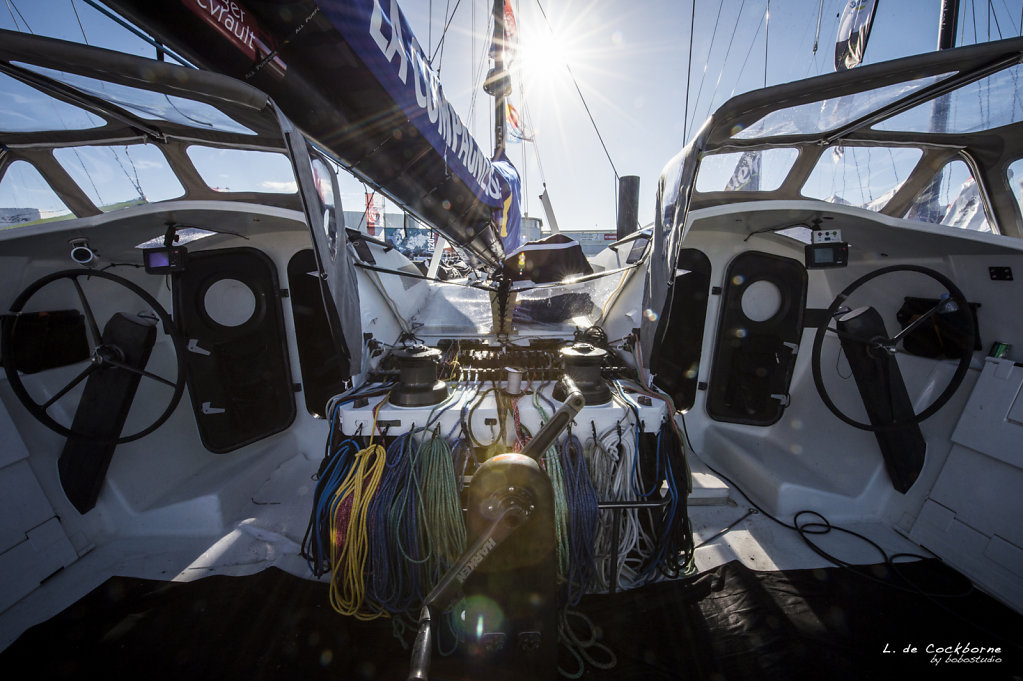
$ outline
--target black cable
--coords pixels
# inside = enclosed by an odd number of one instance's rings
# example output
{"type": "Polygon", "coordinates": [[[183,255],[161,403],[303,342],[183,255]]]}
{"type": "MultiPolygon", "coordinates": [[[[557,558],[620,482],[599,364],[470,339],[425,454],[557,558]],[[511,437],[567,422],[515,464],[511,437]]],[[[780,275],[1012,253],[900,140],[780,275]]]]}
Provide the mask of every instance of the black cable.
{"type": "MultiPolygon", "coordinates": [[[[896,569],[896,558],[917,557],[925,560],[927,557],[902,552],[889,555],[879,544],[862,534],[830,523],[823,515],[816,511],[805,509],[797,512],[793,517],[793,524],[789,524],[769,513],[756,503],[730,478],[704,462],[708,469],[741,494],[758,512],[781,526],[797,532],[810,549],[836,566],[847,569],[862,577],[900,591],[921,595],[938,604],[937,599],[962,598],[975,591],[971,582],[969,588],[959,592],[949,593],[932,592],[922,588],[896,569]],[[833,531],[839,532],[861,539],[877,550],[883,559],[883,564],[907,585],[903,586],[886,579],[880,579],[858,569],[856,565],[843,560],[824,550],[810,539],[810,535],[824,535],[833,531]],[[807,514],[815,515],[820,520],[803,523],[798,520],[807,514]]],[[[682,419],[683,429],[689,450],[694,452],[683,415],[682,419]]],[[[937,556],[932,558],[944,564],[937,556]]]]}
{"type": "Polygon", "coordinates": [[[697,549],[715,540],[730,531],[740,523],[756,512],[754,509],[748,509],[747,512],[724,528],[713,535],[703,540],[692,548],[697,549]]]}

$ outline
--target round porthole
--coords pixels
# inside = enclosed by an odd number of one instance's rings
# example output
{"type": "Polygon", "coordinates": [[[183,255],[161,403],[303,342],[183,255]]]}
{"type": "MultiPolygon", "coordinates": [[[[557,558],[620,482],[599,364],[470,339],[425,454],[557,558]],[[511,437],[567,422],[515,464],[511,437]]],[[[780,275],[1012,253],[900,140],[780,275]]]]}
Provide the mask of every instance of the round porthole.
{"type": "Polygon", "coordinates": [[[772,282],[765,280],[760,280],[751,284],[743,291],[741,299],[741,307],[743,314],[752,322],[764,322],[774,317],[782,307],[782,295],[780,289],[772,282]]]}
{"type": "Polygon", "coordinates": [[[249,321],[255,313],[257,304],[256,295],[248,285],[241,281],[229,278],[224,278],[213,283],[206,291],[204,297],[204,310],[209,319],[218,324],[225,327],[238,327],[249,321]]]}

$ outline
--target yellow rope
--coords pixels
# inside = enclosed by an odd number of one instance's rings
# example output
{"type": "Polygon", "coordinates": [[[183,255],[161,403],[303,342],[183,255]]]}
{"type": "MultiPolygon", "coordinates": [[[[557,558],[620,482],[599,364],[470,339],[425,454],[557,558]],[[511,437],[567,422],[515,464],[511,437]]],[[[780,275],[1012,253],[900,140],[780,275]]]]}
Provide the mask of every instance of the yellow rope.
{"type": "MultiPolygon", "coordinates": [[[[381,480],[386,462],[386,452],[383,446],[374,443],[372,434],[369,445],[356,454],[356,462],[333,496],[330,507],[331,531],[330,559],[331,563],[330,602],[333,608],[342,615],[349,615],[361,620],[369,620],[387,615],[382,611],[365,610],[365,566],[369,543],[367,520],[368,509],[381,480]],[[339,518],[339,510],[350,497],[351,503],[350,511],[345,518],[339,518]]],[[[375,432],[377,416],[380,408],[386,401],[386,396],[374,410],[374,423],[371,433],[375,432]]]]}
{"type": "Polygon", "coordinates": [[[356,453],[357,462],[337,491],[331,505],[332,529],[331,553],[332,575],[330,589],[330,601],[333,608],[342,615],[350,615],[362,620],[376,619],[386,613],[364,611],[365,589],[364,573],[369,542],[367,522],[367,514],[370,503],[382,477],[387,454],[380,444],[372,444],[356,453]],[[336,526],[338,508],[351,496],[351,508],[345,528],[336,526]]]}

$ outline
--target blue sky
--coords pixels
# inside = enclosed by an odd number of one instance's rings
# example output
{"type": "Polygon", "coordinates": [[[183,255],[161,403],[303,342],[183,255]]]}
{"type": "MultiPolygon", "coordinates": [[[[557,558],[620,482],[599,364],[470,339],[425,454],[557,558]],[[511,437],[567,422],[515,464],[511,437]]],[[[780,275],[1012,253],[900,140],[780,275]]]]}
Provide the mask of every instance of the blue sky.
{"type": "MultiPolygon", "coordinates": [[[[538,196],[546,182],[561,228],[614,230],[616,182],[612,162],[619,175],[640,176],[640,223],[652,221],[657,180],[663,167],[715,108],[736,93],[832,71],[837,18],[846,0],[824,0],[818,50],[812,53],[820,0],[772,0],[766,24],[768,0],[697,1],[694,23],[690,21],[693,5],[687,0],[513,0],[519,23],[521,78],[516,81],[512,102],[526,117],[536,142],[509,145],[510,156],[523,175],[526,213],[544,217],[538,196]],[[606,155],[574,85],[580,89],[607,149],[606,155]],[[554,40],[539,10],[541,4],[553,29],[554,40]],[[572,81],[562,60],[566,60],[576,80],[572,81]],[[689,45],[691,23],[694,29],[691,51],[689,45]]],[[[435,59],[446,94],[484,149],[492,147],[492,99],[478,90],[486,65],[490,0],[398,0],[421,44],[435,59]],[[447,10],[457,6],[442,52],[437,52],[447,10]]],[[[82,0],[6,0],[0,11],[0,27],[25,30],[70,40],[87,42],[152,56],[154,49],[129,35],[82,0]]],[[[936,49],[940,0],[881,0],[864,61],[872,63],[936,49]]],[[[958,45],[1018,35],[1023,17],[1023,0],[962,0],[958,45]]],[[[345,196],[348,209],[360,209],[361,196],[345,196]]]]}
{"type": "MultiPolygon", "coordinates": [[[[653,220],[657,180],[662,169],[714,109],[736,93],[833,71],[835,38],[839,15],[847,0],[824,0],[817,54],[812,53],[820,0],[772,0],[766,29],[767,0],[696,1],[687,122],[684,126],[692,3],[684,0],[515,0],[523,51],[549,31],[538,9],[541,4],[558,38],[564,45],[570,66],[609,152],[606,156],[570,77],[560,65],[523,67],[528,111],[535,129],[536,145],[511,145],[511,158],[525,175],[525,203],[530,214],[544,216],[538,197],[544,178],[561,227],[615,229],[615,164],[619,175],[640,175],[640,224],[653,220]]],[[[940,0],[880,0],[865,60],[869,64],[936,49],[940,0]]],[[[477,33],[486,32],[486,14],[477,6],[475,23],[466,0],[457,9],[440,68],[446,94],[466,121],[475,120],[477,138],[485,148],[491,139],[489,99],[481,111],[478,97],[476,119],[469,117],[471,63],[481,60],[482,36],[473,42],[467,31],[475,24],[477,33]]],[[[1023,0],[994,0],[987,20],[988,1],[963,0],[959,45],[982,41],[995,38],[1019,35],[1023,0]]],[[[455,6],[455,0],[399,0],[424,48],[429,41],[430,7],[433,11],[433,46],[440,39],[445,5],[455,6]]],[[[521,108],[521,91],[516,91],[512,101],[521,108]]]]}

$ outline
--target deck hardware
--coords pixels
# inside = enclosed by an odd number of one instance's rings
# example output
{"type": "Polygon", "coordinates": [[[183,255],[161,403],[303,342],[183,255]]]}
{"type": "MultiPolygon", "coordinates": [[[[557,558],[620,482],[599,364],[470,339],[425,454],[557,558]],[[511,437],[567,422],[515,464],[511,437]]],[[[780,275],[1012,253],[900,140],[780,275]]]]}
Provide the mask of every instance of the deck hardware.
{"type": "Polygon", "coordinates": [[[202,413],[206,415],[212,415],[226,413],[226,409],[218,407],[213,407],[211,402],[207,401],[202,403],[202,413]]]}
{"type": "Polygon", "coordinates": [[[989,276],[992,281],[1013,281],[1013,275],[1011,267],[1005,266],[992,266],[988,268],[989,270],[989,276]]]}

